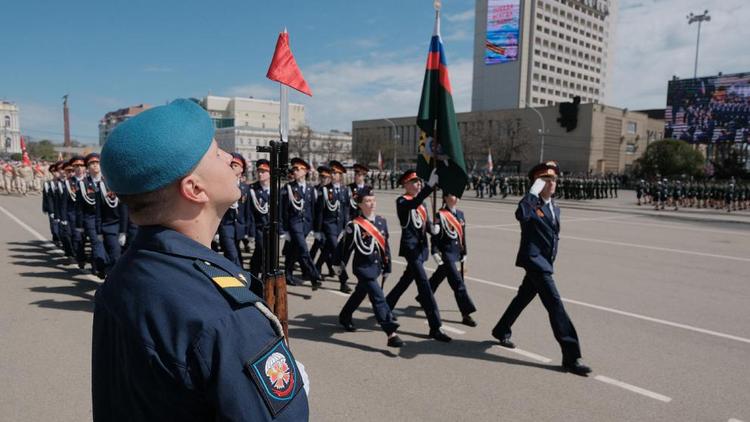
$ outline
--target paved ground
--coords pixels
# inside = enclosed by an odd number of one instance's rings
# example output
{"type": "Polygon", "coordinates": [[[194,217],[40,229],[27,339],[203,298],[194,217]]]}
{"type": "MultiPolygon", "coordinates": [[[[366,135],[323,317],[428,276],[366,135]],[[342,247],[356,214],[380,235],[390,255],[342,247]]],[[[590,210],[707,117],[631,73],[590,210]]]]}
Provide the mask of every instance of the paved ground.
{"type": "MultiPolygon", "coordinates": [[[[555,279],[582,340],[584,359],[595,371],[585,379],[559,371],[560,354],[542,305],[535,299],[514,327],[515,352],[495,346],[488,333],[514,294],[524,273],[513,265],[520,232],[513,216],[515,200],[462,202],[469,224],[468,288],[478,308],[476,329],[462,326],[456,304],[446,282],[438,292],[438,303],[452,344],[441,344],[428,339],[426,322],[414,299],[415,287],[405,293],[399,306],[402,337],[408,343],[401,351],[385,348],[385,337],[375,323],[367,301],[354,318],[360,330],[350,334],[337,328],[336,317],[345,300],[332,280],[315,293],[305,286],[290,288],[291,345],[297,357],[306,364],[312,381],[311,418],[317,421],[445,420],[594,421],[750,421],[750,215],[689,210],[657,213],[634,206],[632,193],[623,191],[621,199],[592,202],[562,202],[562,237],[555,279]]],[[[0,420],[39,420],[78,421],[90,419],[90,346],[92,298],[98,282],[63,263],[41,239],[50,235],[37,198],[0,197],[0,379],[0,420]]],[[[398,230],[393,194],[385,192],[379,196],[379,212],[387,218],[393,231],[398,230]]],[[[397,259],[391,286],[403,268],[403,261],[397,259]]]]}

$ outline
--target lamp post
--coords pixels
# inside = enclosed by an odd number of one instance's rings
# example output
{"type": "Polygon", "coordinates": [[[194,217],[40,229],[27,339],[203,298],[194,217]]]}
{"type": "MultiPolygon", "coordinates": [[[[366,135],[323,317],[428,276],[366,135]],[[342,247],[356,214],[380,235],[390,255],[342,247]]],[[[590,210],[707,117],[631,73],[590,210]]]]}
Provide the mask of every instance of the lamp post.
{"type": "Polygon", "coordinates": [[[396,131],[396,127],[394,123],[390,119],[386,118],[384,118],[384,120],[391,124],[393,133],[393,169],[394,173],[397,172],[397,140],[399,136],[396,131]]]}
{"type": "Polygon", "coordinates": [[[539,116],[541,123],[542,127],[539,131],[540,135],[540,162],[544,161],[543,160],[544,148],[544,137],[546,132],[546,128],[545,121],[541,113],[534,107],[530,105],[524,101],[522,101],[525,107],[532,110],[539,116]]]}
{"type": "Polygon", "coordinates": [[[697,71],[698,59],[699,47],[701,28],[702,23],[710,21],[711,19],[708,13],[708,10],[705,10],[703,14],[699,15],[695,15],[692,11],[688,16],[687,14],[688,24],[696,22],[698,23],[698,29],[696,47],[694,67],[694,78],[698,77],[697,76],[697,71]]]}

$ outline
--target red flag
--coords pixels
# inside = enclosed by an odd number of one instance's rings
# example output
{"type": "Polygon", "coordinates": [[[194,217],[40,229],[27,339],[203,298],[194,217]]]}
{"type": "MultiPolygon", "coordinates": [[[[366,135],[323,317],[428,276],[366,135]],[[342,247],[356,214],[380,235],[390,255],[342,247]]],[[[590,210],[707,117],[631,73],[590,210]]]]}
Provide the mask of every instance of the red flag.
{"type": "Polygon", "coordinates": [[[384,164],[383,160],[380,149],[378,152],[378,166],[379,170],[383,171],[383,164],[384,164]]]}
{"type": "Polygon", "coordinates": [[[313,95],[299,68],[290,49],[288,33],[286,31],[279,34],[272,62],[267,73],[267,78],[291,87],[309,96],[313,95]]]}
{"type": "Polygon", "coordinates": [[[31,162],[27,152],[26,149],[25,141],[24,140],[21,136],[20,141],[22,152],[22,156],[23,166],[30,166],[31,162]]]}

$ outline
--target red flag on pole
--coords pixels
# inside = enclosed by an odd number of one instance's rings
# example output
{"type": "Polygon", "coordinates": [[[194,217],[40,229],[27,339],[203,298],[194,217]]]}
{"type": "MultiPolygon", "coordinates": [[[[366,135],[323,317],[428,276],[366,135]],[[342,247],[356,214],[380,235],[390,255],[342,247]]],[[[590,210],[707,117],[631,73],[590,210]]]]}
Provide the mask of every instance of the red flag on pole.
{"type": "Polygon", "coordinates": [[[267,78],[291,87],[309,96],[312,96],[311,91],[301,72],[291,51],[289,44],[289,34],[285,31],[279,34],[273,58],[267,73],[267,78]]]}
{"type": "Polygon", "coordinates": [[[22,158],[23,166],[30,166],[31,162],[27,152],[25,142],[23,137],[20,137],[20,141],[22,152],[22,158]]]}
{"type": "Polygon", "coordinates": [[[382,155],[380,149],[378,152],[378,169],[382,171],[383,169],[384,162],[383,161],[382,155]]]}

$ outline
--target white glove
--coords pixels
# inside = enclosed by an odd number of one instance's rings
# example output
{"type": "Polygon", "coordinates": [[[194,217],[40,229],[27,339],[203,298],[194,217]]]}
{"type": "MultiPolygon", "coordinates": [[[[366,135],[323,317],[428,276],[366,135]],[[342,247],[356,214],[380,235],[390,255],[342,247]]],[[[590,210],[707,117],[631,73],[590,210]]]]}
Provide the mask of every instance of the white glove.
{"type": "Polygon", "coordinates": [[[220,239],[218,234],[216,234],[213,239],[213,242],[218,243],[219,243],[220,239]]]}
{"type": "Polygon", "coordinates": [[[310,390],[310,382],[308,374],[307,374],[304,366],[301,361],[296,361],[297,366],[302,377],[304,388],[305,391],[309,398],[310,390]]]}
{"type": "Polygon", "coordinates": [[[546,185],[546,181],[541,178],[537,178],[531,187],[529,191],[532,195],[537,196],[538,196],[541,191],[543,190],[546,185]]]}
{"type": "Polygon", "coordinates": [[[287,241],[289,241],[290,237],[288,233],[284,233],[280,235],[280,240],[287,241]]]}
{"type": "Polygon", "coordinates": [[[55,218],[55,214],[53,213],[49,213],[50,218],[54,219],[55,218]]]}
{"type": "Polygon", "coordinates": [[[313,235],[315,239],[319,241],[323,241],[324,240],[324,236],[322,232],[314,232],[313,235]]]}
{"type": "Polygon", "coordinates": [[[249,240],[249,246],[252,248],[256,247],[255,246],[255,239],[254,237],[250,237],[249,240]]]}
{"type": "Polygon", "coordinates": [[[243,237],[243,240],[248,241],[250,238],[251,237],[247,234],[246,233],[243,237]]]}
{"type": "Polygon", "coordinates": [[[68,224],[68,222],[66,221],[60,221],[60,224],[64,225],[62,226],[67,226],[68,224]]]}
{"type": "Polygon", "coordinates": [[[342,273],[342,267],[338,265],[333,265],[335,266],[332,266],[333,271],[336,276],[340,276],[342,273]]]}
{"type": "Polygon", "coordinates": [[[432,254],[433,259],[435,262],[437,266],[443,265],[443,261],[439,253],[436,253],[432,254]]]}
{"type": "Polygon", "coordinates": [[[427,183],[430,187],[434,187],[439,182],[439,178],[437,173],[437,169],[433,169],[427,182],[427,183]]]}
{"type": "Polygon", "coordinates": [[[431,231],[433,235],[438,235],[440,232],[440,225],[436,224],[433,224],[432,227],[431,231]]]}
{"type": "Polygon", "coordinates": [[[468,255],[464,255],[461,259],[460,261],[461,263],[465,263],[467,260],[468,255]]]}
{"type": "Polygon", "coordinates": [[[118,238],[118,242],[121,247],[122,247],[125,245],[126,241],[126,237],[125,233],[119,233],[118,238]]]}

